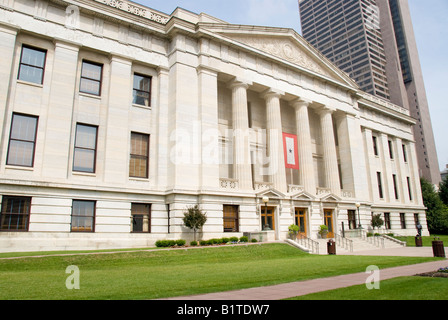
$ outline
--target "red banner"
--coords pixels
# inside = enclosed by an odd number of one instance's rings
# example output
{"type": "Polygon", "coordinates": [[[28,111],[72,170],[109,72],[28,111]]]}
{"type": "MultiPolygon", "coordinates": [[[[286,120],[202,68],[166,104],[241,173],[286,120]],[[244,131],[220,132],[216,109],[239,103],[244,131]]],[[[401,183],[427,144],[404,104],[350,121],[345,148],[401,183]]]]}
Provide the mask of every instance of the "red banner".
{"type": "Polygon", "coordinates": [[[285,160],[285,168],[296,169],[294,170],[299,170],[299,162],[297,148],[298,144],[297,135],[283,133],[284,156],[285,160]]]}

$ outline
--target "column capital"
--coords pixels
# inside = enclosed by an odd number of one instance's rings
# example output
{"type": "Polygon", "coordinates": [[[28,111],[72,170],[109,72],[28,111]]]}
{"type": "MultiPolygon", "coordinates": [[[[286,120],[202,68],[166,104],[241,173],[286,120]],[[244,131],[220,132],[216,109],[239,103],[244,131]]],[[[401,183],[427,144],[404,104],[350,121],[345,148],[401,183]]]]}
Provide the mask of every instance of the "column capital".
{"type": "Polygon", "coordinates": [[[290,102],[290,104],[291,106],[296,109],[300,108],[306,106],[304,107],[309,107],[313,102],[310,100],[303,98],[297,98],[290,102]]]}
{"type": "Polygon", "coordinates": [[[317,109],[316,110],[317,113],[321,116],[323,116],[329,114],[333,114],[336,110],[335,108],[329,107],[325,105],[323,105],[317,109]]]}
{"type": "Polygon", "coordinates": [[[279,98],[286,93],[283,91],[271,88],[270,88],[263,92],[262,91],[261,97],[266,100],[272,98],[279,98]]]}
{"type": "Polygon", "coordinates": [[[237,88],[242,88],[240,87],[247,89],[252,85],[252,82],[239,78],[235,78],[233,79],[227,83],[228,88],[232,89],[237,88]]]}

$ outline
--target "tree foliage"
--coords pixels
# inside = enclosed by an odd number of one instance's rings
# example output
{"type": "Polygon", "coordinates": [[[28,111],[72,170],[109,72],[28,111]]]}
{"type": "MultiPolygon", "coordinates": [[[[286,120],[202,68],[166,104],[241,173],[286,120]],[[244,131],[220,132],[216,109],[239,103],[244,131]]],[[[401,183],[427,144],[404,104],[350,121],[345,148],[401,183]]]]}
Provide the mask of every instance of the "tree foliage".
{"type": "Polygon", "coordinates": [[[373,229],[377,228],[379,229],[384,224],[384,220],[381,218],[381,214],[376,214],[372,216],[371,225],[373,229]]]}
{"type": "Polygon", "coordinates": [[[427,217],[428,227],[431,234],[448,234],[448,208],[442,201],[439,196],[439,193],[435,191],[434,186],[429,182],[423,178],[421,180],[422,193],[424,204],[427,209],[426,213],[427,217]]]}
{"type": "Polygon", "coordinates": [[[439,196],[443,203],[448,206],[448,176],[446,176],[444,180],[440,183],[439,188],[439,196]]]}
{"type": "Polygon", "coordinates": [[[184,211],[184,216],[183,220],[184,224],[187,228],[192,229],[194,233],[194,241],[196,241],[196,235],[197,231],[201,229],[206,222],[207,220],[206,213],[203,213],[201,209],[199,209],[198,205],[193,206],[195,207],[189,207],[185,213],[184,211]]]}

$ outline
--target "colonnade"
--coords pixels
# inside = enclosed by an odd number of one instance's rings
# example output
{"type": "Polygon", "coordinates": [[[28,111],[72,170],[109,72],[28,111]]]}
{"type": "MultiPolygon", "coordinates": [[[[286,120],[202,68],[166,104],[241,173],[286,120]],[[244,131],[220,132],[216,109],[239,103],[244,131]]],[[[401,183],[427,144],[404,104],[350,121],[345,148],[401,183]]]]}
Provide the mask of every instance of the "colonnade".
{"type": "MultiPolygon", "coordinates": [[[[314,108],[320,117],[324,168],[325,176],[325,188],[330,190],[334,195],[340,195],[341,191],[336,145],[332,115],[336,110],[322,105],[317,106],[308,100],[298,98],[289,103],[295,110],[296,131],[298,142],[297,149],[300,169],[299,174],[299,181],[304,190],[314,195],[319,184],[316,180],[309,114],[309,109],[314,108]]],[[[281,109],[280,99],[284,93],[273,89],[268,89],[261,95],[266,104],[267,154],[269,158],[270,172],[270,181],[275,189],[286,193],[288,190],[283,145],[281,109]]],[[[238,181],[239,189],[248,190],[253,188],[250,153],[250,147],[244,140],[244,134],[234,134],[234,179],[238,181]]],[[[232,90],[232,119],[233,130],[244,132],[248,130],[247,91],[251,83],[235,80],[229,85],[232,90]]]]}

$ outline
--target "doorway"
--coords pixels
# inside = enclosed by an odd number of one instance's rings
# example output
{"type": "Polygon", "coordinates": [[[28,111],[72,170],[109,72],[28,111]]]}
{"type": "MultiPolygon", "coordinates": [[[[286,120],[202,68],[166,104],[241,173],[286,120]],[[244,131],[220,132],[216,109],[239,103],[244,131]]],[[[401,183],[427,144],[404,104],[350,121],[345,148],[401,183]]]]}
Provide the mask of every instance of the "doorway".
{"type": "Polygon", "coordinates": [[[324,212],[324,224],[328,227],[328,231],[327,238],[334,238],[334,225],[333,214],[333,210],[327,209],[325,209],[324,212]]]}
{"type": "Polygon", "coordinates": [[[299,235],[306,237],[307,237],[307,210],[302,208],[295,208],[295,226],[296,224],[299,228],[299,235]]]}
{"type": "Polygon", "coordinates": [[[275,208],[273,207],[267,207],[267,208],[263,206],[261,210],[261,222],[262,230],[265,231],[271,230],[275,230],[275,221],[274,216],[275,208]]]}

